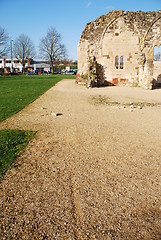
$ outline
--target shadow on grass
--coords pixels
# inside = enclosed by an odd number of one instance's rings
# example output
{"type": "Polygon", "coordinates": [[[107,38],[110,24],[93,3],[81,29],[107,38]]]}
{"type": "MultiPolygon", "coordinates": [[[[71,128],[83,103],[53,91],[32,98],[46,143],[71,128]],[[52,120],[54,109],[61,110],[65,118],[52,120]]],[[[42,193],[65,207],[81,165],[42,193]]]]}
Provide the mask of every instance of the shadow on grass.
{"type": "Polygon", "coordinates": [[[14,161],[16,158],[22,151],[33,137],[33,136],[37,133],[33,131],[15,130],[0,130],[0,178],[5,173],[7,169],[13,165],[14,161]]]}

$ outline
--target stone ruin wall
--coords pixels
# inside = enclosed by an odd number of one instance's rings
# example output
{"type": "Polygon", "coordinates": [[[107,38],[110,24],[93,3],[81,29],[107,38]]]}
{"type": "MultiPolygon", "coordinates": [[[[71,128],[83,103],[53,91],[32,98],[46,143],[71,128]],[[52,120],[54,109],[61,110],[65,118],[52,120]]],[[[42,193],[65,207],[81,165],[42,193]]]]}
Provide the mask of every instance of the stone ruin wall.
{"type": "Polygon", "coordinates": [[[161,62],[153,63],[153,52],[154,46],[158,46],[161,45],[161,11],[155,12],[140,12],[142,11],[134,12],[112,11],[104,16],[104,15],[92,22],[87,24],[81,36],[78,47],[78,69],[77,82],[83,81],[88,82],[90,72],[89,68],[90,62],[93,57],[96,59],[96,67],[97,77],[99,85],[106,83],[107,84],[126,84],[134,86],[140,86],[146,89],[151,89],[154,81],[161,80],[157,77],[161,74],[161,62]],[[115,64],[115,59],[117,55],[119,58],[123,55],[123,69],[116,69],[115,64]]]}

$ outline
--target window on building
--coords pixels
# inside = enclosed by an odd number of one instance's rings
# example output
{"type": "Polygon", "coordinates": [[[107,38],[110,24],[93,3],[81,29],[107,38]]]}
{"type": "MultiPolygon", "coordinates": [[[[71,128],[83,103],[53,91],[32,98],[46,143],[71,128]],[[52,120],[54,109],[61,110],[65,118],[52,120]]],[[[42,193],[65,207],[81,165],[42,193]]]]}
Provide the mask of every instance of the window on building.
{"type": "Polygon", "coordinates": [[[11,60],[6,60],[6,63],[11,63],[11,60]]]}
{"type": "Polygon", "coordinates": [[[15,61],[13,62],[18,64],[19,62],[19,60],[13,60],[15,61]]]}
{"type": "Polygon", "coordinates": [[[0,62],[1,63],[2,63],[1,59],[0,62]]]}
{"type": "Polygon", "coordinates": [[[124,67],[124,56],[119,56],[121,57],[117,56],[115,58],[115,69],[123,69],[124,67]]]}
{"type": "Polygon", "coordinates": [[[124,57],[122,55],[120,58],[120,69],[123,69],[124,67],[124,57]]]}
{"type": "Polygon", "coordinates": [[[115,59],[115,69],[118,69],[119,67],[119,56],[116,56],[115,59]]]}

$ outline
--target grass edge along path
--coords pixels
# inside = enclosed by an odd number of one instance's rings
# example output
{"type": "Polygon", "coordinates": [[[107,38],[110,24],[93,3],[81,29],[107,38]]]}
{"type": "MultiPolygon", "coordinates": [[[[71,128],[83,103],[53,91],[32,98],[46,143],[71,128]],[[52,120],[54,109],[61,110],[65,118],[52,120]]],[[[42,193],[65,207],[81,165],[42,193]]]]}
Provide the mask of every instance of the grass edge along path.
{"type": "Polygon", "coordinates": [[[61,80],[65,78],[68,79],[74,79],[77,77],[74,75],[30,75],[22,75],[18,76],[6,76],[0,77],[0,122],[10,117],[16,113],[20,111],[25,107],[34,101],[61,80]]]}
{"type": "Polygon", "coordinates": [[[13,163],[18,155],[20,155],[22,151],[27,145],[31,139],[32,139],[36,132],[32,131],[18,130],[0,130],[0,178],[4,174],[9,167],[13,166],[13,163]]]}
{"type": "MultiPolygon", "coordinates": [[[[68,79],[75,79],[75,76],[67,75],[68,76],[60,75],[55,75],[25,76],[6,76],[0,77],[0,122],[15,114],[34,101],[61,80],[65,78],[68,79]]],[[[14,130],[0,130],[0,178],[5,173],[8,168],[12,166],[16,158],[22,151],[28,143],[31,140],[35,133],[34,131],[14,130]]]]}

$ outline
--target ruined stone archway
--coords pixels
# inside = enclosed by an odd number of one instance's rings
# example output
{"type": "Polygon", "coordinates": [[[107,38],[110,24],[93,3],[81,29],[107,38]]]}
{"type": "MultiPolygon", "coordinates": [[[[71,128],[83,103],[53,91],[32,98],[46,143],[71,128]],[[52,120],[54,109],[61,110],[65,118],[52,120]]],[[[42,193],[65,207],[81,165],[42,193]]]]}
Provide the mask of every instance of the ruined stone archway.
{"type": "Polygon", "coordinates": [[[152,22],[147,31],[144,38],[144,47],[143,52],[145,53],[146,59],[145,68],[145,72],[144,74],[145,76],[143,80],[144,80],[144,84],[148,86],[150,88],[155,88],[161,85],[160,79],[161,69],[161,62],[155,61],[154,60],[154,52],[155,48],[160,46],[161,44],[161,17],[160,13],[161,13],[160,11],[156,13],[159,14],[152,22]]]}
{"type": "Polygon", "coordinates": [[[152,89],[153,74],[154,76],[153,51],[154,46],[161,43],[161,11],[155,12],[125,12],[121,10],[117,11],[112,11],[105,15],[101,16],[94,21],[87,24],[81,36],[78,47],[78,74],[87,75],[89,71],[87,63],[91,57],[95,56],[97,62],[101,67],[101,71],[105,72],[103,81],[100,80],[103,84],[105,80],[111,83],[115,82],[117,84],[126,84],[134,86],[138,85],[146,89],[152,89]],[[115,68],[115,63],[116,55],[118,59],[118,68],[115,68]],[[120,59],[123,59],[123,66],[121,69],[119,66],[121,66],[120,59]]]}
{"type": "Polygon", "coordinates": [[[154,66],[153,73],[153,83],[152,81],[153,87],[152,85],[153,89],[156,88],[161,88],[161,45],[158,46],[154,46],[153,57],[153,62],[154,66]]]}
{"type": "Polygon", "coordinates": [[[100,60],[105,70],[106,79],[108,82],[112,82],[112,84],[123,84],[134,85],[132,84],[138,85],[139,80],[138,75],[138,52],[140,52],[140,44],[138,32],[135,29],[134,25],[132,21],[127,22],[128,17],[126,13],[118,17],[107,26],[102,34],[101,45],[102,50],[101,55],[102,59],[100,60]],[[117,60],[117,67],[116,64],[116,58],[117,60]]]}

